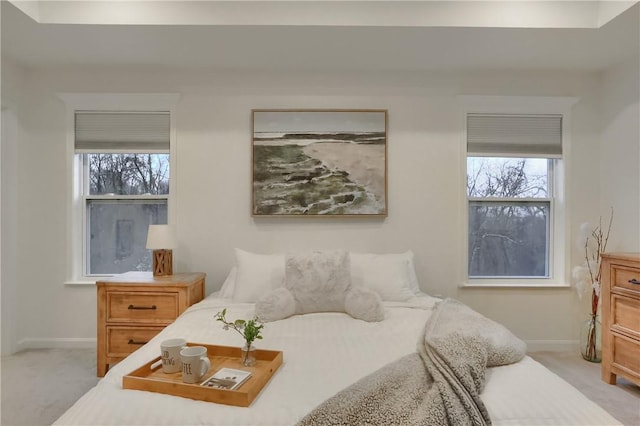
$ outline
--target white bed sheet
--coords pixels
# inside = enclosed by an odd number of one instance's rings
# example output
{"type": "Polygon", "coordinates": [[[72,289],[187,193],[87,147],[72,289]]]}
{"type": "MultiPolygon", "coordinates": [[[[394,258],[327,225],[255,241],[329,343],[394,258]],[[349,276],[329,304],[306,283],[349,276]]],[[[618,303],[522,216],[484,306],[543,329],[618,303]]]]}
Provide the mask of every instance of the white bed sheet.
{"type": "MultiPolygon", "coordinates": [[[[415,350],[418,338],[436,300],[427,296],[419,297],[408,303],[385,302],[386,319],[378,324],[354,319],[343,313],[323,313],[302,315],[266,324],[259,347],[283,351],[284,363],[249,408],[236,407],[147,392],[122,389],[122,377],[160,354],[160,341],[180,336],[192,342],[237,346],[242,345],[242,338],[234,331],[224,331],[214,317],[215,313],[226,307],[229,319],[253,317],[254,304],[234,304],[228,299],[220,299],[212,295],[192,307],[146,345],[112,368],[104,378],[56,421],[58,425],[292,425],[323,401],[354,382],[390,362],[415,350]]],[[[518,364],[490,369],[486,387],[482,395],[494,425],[620,425],[614,418],[567,383],[528,356],[518,364]]]]}

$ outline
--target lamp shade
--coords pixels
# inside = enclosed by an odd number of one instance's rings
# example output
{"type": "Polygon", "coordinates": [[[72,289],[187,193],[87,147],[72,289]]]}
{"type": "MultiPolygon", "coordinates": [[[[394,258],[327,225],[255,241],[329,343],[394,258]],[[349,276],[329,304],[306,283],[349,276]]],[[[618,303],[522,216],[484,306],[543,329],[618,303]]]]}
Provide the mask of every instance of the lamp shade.
{"type": "Polygon", "coordinates": [[[177,245],[175,229],[172,225],[149,225],[146,247],[148,249],[156,250],[161,249],[174,249],[177,245]]]}

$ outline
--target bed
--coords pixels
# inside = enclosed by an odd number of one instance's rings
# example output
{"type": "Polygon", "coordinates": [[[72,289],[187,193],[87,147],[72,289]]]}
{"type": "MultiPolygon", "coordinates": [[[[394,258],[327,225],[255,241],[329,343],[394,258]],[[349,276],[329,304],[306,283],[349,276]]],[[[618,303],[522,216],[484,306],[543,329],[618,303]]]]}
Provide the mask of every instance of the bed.
{"type": "MultiPolygon", "coordinates": [[[[387,255],[349,254],[349,274],[353,285],[377,289],[384,318],[378,322],[357,319],[344,312],[313,312],[289,315],[285,318],[267,322],[258,347],[283,351],[284,363],[249,407],[237,407],[142,391],[122,389],[122,377],[158,356],[161,342],[170,338],[181,337],[193,342],[219,345],[242,346],[242,337],[222,328],[214,315],[226,308],[227,318],[252,318],[266,294],[279,291],[288,271],[282,255],[259,255],[236,250],[237,262],[221,289],[193,306],[144,346],[110,369],[106,376],[55,422],[59,425],[294,425],[339,392],[399,359],[415,352],[420,337],[425,331],[425,325],[444,302],[420,291],[413,269],[412,252],[387,255]]],[[[618,421],[567,383],[527,355],[521,361],[487,369],[480,396],[493,425],[620,425],[618,421]]]]}

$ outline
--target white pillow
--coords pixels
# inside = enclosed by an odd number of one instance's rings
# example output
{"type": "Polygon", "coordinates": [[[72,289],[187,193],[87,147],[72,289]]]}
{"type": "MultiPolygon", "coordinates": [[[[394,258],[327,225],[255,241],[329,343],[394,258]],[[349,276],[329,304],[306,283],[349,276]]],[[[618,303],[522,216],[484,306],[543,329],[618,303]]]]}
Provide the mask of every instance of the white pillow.
{"type": "Polygon", "coordinates": [[[351,253],[351,267],[352,281],[354,285],[368,288],[377,292],[383,301],[390,301],[403,302],[411,299],[420,291],[413,261],[413,252],[409,250],[405,253],[391,254],[351,253]]]}
{"type": "Polygon", "coordinates": [[[229,299],[233,298],[235,288],[235,284],[237,273],[237,266],[233,266],[222,285],[219,293],[219,297],[229,299]]]}
{"type": "Polygon", "coordinates": [[[284,275],[285,271],[285,254],[256,254],[235,248],[237,272],[233,294],[233,301],[240,303],[253,303],[276,288],[283,286],[284,275]]]}

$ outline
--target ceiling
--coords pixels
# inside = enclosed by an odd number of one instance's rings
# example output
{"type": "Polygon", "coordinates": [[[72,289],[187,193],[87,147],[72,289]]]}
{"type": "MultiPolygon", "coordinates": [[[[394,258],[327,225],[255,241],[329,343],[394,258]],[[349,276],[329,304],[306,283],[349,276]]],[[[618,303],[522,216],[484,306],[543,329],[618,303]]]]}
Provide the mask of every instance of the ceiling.
{"type": "Polygon", "coordinates": [[[37,2],[16,2],[21,8],[2,0],[1,18],[2,55],[26,67],[101,67],[112,66],[242,70],[310,70],[314,71],[377,70],[488,70],[497,69],[598,71],[638,55],[640,50],[640,5],[636,2],[620,2],[617,8],[592,8],[597,2],[399,2],[275,2],[269,1],[255,2],[110,2],[121,6],[110,13],[104,2],[95,2],[97,9],[90,8],[92,2],[47,2],[36,8],[37,2]],[[515,10],[518,5],[543,5],[547,10],[515,10]],[[192,8],[179,9],[180,3],[192,8]]]}

